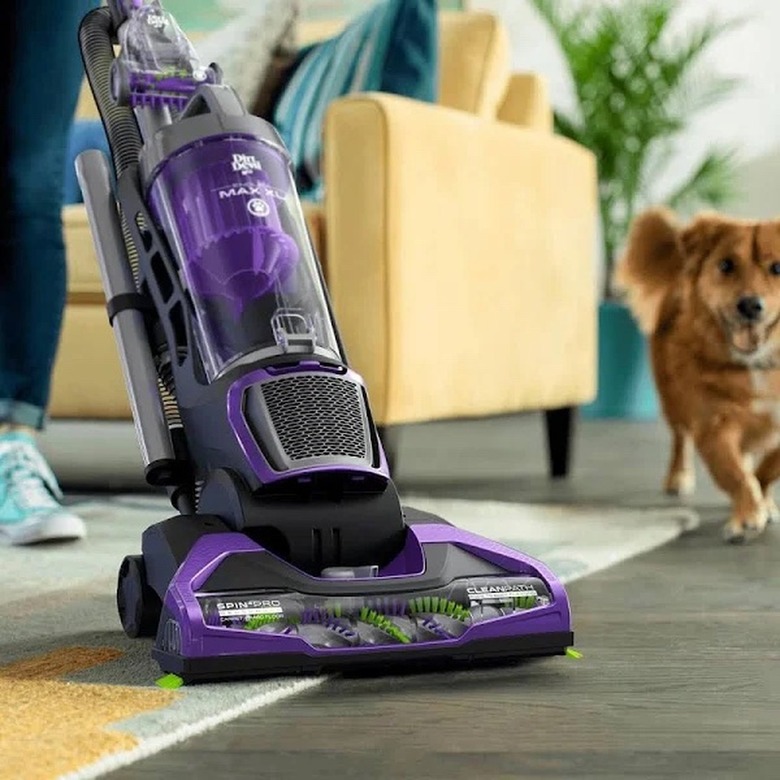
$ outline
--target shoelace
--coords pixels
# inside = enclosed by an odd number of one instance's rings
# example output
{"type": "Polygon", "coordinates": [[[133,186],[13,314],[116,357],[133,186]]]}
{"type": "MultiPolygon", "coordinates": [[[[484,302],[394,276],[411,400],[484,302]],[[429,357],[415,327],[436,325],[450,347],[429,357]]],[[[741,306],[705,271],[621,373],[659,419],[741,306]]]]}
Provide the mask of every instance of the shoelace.
{"type": "Polygon", "coordinates": [[[5,452],[0,452],[0,476],[8,487],[10,493],[23,509],[43,509],[56,508],[59,491],[55,480],[43,458],[34,447],[24,444],[17,444],[5,452]]]}

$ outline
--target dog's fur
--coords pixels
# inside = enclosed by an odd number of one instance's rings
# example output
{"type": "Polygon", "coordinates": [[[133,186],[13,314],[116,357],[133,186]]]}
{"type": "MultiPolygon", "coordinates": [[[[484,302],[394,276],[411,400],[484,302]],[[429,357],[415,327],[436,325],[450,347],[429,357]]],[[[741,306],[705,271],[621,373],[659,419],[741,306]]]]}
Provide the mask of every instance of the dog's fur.
{"type": "Polygon", "coordinates": [[[724,530],[724,537],[734,542],[761,533],[778,512],[771,495],[773,483],[780,478],[780,238],[780,221],[754,222],[732,219],[711,213],[701,215],[687,225],[680,225],[673,214],[665,209],[651,209],[640,216],[632,226],[626,251],[617,266],[614,280],[649,339],[654,374],[663,412],[673,435],[672,454],[665,487],[671,494],[687,494],[694,490],[693,449],[694,444],[717,484],[729,495],[732,503],[731,517],[724,530]],[[758,318],[750,321],[737,307],[745,297],[760,298],[764,309],[758,318]]]}

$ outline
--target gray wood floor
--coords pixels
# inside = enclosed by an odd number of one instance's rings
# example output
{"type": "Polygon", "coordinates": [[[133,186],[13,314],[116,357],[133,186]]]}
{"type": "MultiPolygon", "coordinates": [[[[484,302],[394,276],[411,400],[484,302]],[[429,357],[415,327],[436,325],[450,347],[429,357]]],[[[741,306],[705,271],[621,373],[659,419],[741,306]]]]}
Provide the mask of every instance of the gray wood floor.
{"type": "MultiPolygon", "coordinates": [[[[701,529],[669,546],[571,586],[580,660],[552,659],[501,670],[382,679],[337,679],[310,693],[253,714],[111,776],[120,780],[151,778],[334,778],[413,778],[421,780],[500,780],[511,778],[749,778],[780,778],[780,528],[776,527],[754,545],[730,548],[719,541],[726,504],[705,476],[694,504],[706,520],[701,529]]],[[[545,479],[542,428],[536,417],[426,426],[404,432],[398,481],[406,492],[530,501],[569,501],[647,506],[666,503],[657,493],[667,456],[665,431],[659,425],[587,424],[581,428],[575,477],[565,485],[552,485],[545,479]]]]}

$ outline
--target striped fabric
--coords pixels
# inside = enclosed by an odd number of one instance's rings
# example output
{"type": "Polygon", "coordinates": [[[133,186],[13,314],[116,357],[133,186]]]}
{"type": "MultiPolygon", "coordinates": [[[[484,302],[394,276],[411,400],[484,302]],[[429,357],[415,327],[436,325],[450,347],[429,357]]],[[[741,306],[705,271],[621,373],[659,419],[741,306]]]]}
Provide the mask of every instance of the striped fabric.
{"type": "Polygon", "coordinates": [[[438,79],[438,37],[436,0],[382,0],[354,20],[339,36],[311,46],[299,53],[297,65],[275,107],[272,120],[290,150],[302,198],[318,200],[322,197],[321,162],[323,125],[328,106],[333,100],[353,92],[384,91],[430,102],[436,100],[438,79]]]}

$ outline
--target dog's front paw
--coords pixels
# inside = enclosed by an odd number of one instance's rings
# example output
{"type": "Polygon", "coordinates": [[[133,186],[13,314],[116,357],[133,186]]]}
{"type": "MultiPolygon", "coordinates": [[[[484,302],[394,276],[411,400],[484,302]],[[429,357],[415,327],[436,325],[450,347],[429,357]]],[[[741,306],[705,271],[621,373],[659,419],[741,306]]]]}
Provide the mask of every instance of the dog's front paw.
{"type": "Polygon", "coordinates": [[[746,536],[744,527],[739,519],[731,518],[726,524],[723,529],[723,538],[725,542],[733,544],[738,544],[746,541],[746,536]]]}
{"type": "Polygon", "coordinates": [[[726,542],[736,544],[750,541],[760,535],[765,530],[769,516],[766,506],[762,506],[761,508],[746,518],[736,517],[732,517],[724,527],[723,532],[723,537],[726,542]]]}
{"type": "Polygon", "coordinates": [[[768,495],[765,499],[765,504],[767,515],[767,519],[769,523],[774,523],[780,521],[780,510],[774,498],[768,495]]]}
{"type": "Polygon", "coordinates": [[[683,497],[692,495],[695,490],[695,473],[691,470],[680,470],[682,471],[673,472],[669,474],[666,480],[664,488],[667,495],[674,496],[683,497]]]}

